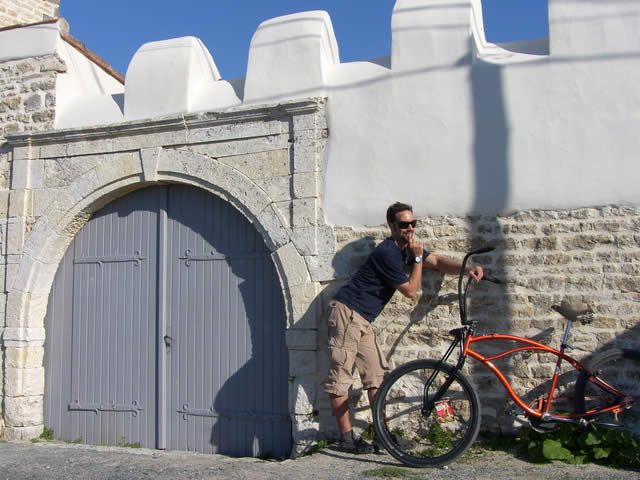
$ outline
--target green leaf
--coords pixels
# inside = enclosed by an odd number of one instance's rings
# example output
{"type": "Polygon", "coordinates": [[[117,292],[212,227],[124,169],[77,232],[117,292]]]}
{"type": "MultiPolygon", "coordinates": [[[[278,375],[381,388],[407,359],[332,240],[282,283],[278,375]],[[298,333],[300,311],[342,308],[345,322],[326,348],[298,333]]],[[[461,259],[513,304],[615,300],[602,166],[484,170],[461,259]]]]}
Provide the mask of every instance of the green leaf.
{"type": "Polygon", "coordinates": [[[608,458],[611,452],[611,448],[607,448],[595,447],[593,451],[594,458],[597,459],[608,458]]]}
{"type": "Polygon", "coordinates": [[[588,445],[598,445],[602,442],[598,435],[597,435],[593,432],[588,432],[585,439],[585,443],[588,445]]]}
{"type": "Polygon", "coordinates": [[[575,455],[571,458],[566,461],[571,464],[577,465],[581,465],[585,463],[587,459],[587,455],[575,455]]]}
{"type": "Polygon", "coordinates": [[[562,446],[561,442],[550,439],[545,439],[543,443],[542,451],[543,455],[546,459],[553,460],[565,460],[569,459],[572,455],[570,451],[562,446]]]}

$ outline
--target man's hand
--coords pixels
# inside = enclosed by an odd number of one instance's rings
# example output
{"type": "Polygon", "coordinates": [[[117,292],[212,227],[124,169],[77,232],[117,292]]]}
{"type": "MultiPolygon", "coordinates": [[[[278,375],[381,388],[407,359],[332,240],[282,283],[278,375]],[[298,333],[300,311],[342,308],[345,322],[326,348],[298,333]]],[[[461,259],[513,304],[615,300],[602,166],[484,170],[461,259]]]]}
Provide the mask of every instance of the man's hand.
{"type": "Polygon", "coordinates": [[[411,253],[413,257],[419,256],[422,257],[424,251],[422,246],[420,242],[416,240],[412,237],[408,245],[409,250],[411,253]]]}
{"type": "Polygon", "coordinates": [[[481,266],[473,266],[475,267],[467,268],[467,270],[468,274],[477,282],[481,280],[482,279],[484,274],[483,269],[481,266]]]}

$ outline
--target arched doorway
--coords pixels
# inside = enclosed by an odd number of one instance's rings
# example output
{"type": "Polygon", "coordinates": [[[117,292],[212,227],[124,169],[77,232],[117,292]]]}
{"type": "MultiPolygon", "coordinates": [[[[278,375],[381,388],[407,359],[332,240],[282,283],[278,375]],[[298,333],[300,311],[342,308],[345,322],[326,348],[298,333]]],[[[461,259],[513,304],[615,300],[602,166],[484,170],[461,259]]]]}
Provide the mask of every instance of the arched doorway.
{"type": "Polygon", "coordinates": [[[291,427],[288,411],[288,354],[285,342],[285,313],[281,289],[270,254],[254,227],[233,206],[201,189],[188,186],[170,185],[139,190],[119,199],[95,214],[77,235],[61,262],[51,293],[46,321],[45,365],[46,369],[45,423],[58,439],[103,444],[138,444],[152,448],[166,448],[235,455],[288,455],[291,447],[291,427]]]}

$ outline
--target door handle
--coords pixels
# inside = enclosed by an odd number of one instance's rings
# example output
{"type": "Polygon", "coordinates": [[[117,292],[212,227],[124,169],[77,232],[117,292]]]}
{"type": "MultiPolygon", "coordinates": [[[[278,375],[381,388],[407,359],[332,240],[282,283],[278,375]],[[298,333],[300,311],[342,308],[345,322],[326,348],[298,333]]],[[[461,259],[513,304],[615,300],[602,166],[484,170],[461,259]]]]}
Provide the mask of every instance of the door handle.
{"type": "Polygon", "coordinates": [[[174,339],[170,336],[169,335],[165,335],[163,338],[164,342],[166,347],[170,347],[173,342],[174,339]]]}

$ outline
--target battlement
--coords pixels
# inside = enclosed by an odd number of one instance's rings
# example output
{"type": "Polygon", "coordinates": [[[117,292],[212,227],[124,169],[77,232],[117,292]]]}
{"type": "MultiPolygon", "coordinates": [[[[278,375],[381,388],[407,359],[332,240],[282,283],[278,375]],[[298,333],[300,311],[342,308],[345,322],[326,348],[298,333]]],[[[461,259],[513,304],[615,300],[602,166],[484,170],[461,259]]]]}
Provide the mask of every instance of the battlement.
{"type": "MultiPolygon", "coordinates": [[[[387,199],[403,197],[404,171],[437,169],[442,176],[464,186],[464,194],[453,194],[444,183],[407,199],[425,207],[416,213],[492,213],[524,208],[567,208],[616,202],[640,204],[636,186],[614,177],[614,171],[638,171],[635,160],[640,102],[635,90],[640,78],[640,2],[586,2],[578,0],[549,0],[549,38],[495,45],[485,40],[481,0],[397,0],[391,17],[392,43],[390,59],[341,63],[331,20],[325,11],[304,12],[264,21],[252,36],[246,78],[227,80],[200,39],[188,37],[144,44],[129,63],[124,85],[99,75],[83,75],[72,49],[55,47],[51,37],[35,27],[0,31],[0,61],[24,45],[49,43],[72,68],[57,77],[55,128],[77,128],[211,111],[222,111],[309,97],[327,97],[331,133],[327,165],[325,214],[338,224],[350,224],[349,216],[359,216],[367,223],[378,223],[366,213],[384,209],[387,199]],[[567,174],[540,193],[547,172],[558,168],[560,157],[565,172],[582,171],[608,158],[612,165],[604,177],[618,188],[602,190],[602,174],[590,171],[579,185],[567,174]],[[332,198],[343,200],[346,188],[357,201],[367,203],[366,212],[348,211],[332,204],[332,198]],[[499,180],[485,178],[494,186],[491,195],[486,194],[475,171],[501,171],[499,180]],[[363,185],[377,185],[380,191],[354,188],[352,181],[367,172],[363,185]],[[400,163],[396,173],[387,171],[389,157],[400,163]]],[[[37,55],[36,47],[27,50],[29,55],[37,55]]]]}

